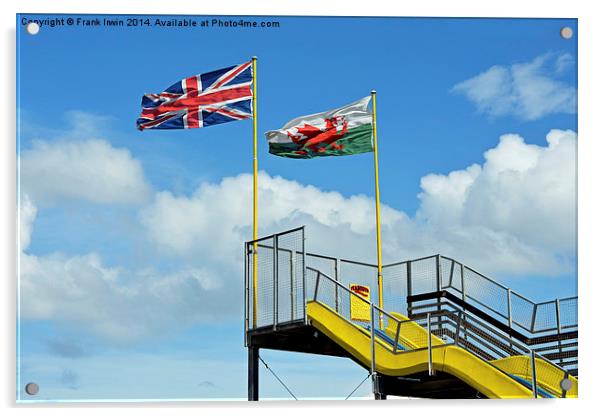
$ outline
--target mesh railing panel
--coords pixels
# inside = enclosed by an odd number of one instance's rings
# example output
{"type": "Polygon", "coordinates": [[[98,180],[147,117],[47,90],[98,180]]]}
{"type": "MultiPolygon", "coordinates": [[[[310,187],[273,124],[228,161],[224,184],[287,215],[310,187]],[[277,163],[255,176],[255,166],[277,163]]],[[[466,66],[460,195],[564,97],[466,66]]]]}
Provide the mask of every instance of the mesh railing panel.
{"type": "Polygon", "coordinates": [[[464,284],[463,280],[463,276],[464,272],[463,271],[464,267],[461,263],[455,262],[453,264],[453,277],[450,282],[450,287],[456,290],[460,297],[462,293],[464,284]]]}
{"type": "Polygon", "coordinates": [[[464,267],[464,283],[467,299],[475,302],[481,306],[497,314],[502,317],[507,318],[508,307],[507,294],[507,289],[496,283],[489,280],[481,274],[467,267],[464,267]]]}
{"type": "Polygon", "coordinates": [[[303,318],[303,304],[302,289],[303,281],[302,254],[303,244],[301,231],[295,233],[285,234],[277,237],[278,252],[278,316],[277,322],[279,323],[303,318]],[[297,264],[301,259],[301,265],[297,264]]]}
{"type": "Polygon", "coordinates": [[[562,328],[576,328],[578,320],[578,298],[570,298],[568,299],[564,299],[559,301],[560,322],[562,328]]]}
{"type": "Polygon", "coordinates": [[[441,283],[441,289],[445,289],[453,287],[456,279],[458,288],[460,285],[459,275],[455,276],[458,270],[459,272],[459,266],[454,260],[450,259],[440,256],[441,283]],[[454,281],[454,277],[456,278],[454,281]]]}
{"type": "Polygon", "coordinates": [[[257,291],[257,302],[255,327],[258,328],[296,320],[304,318],[303,285],[304,264],[303,247],[303,229],[298,229],[276,235],[253,242],[246,243],[248,296],[247,301],[247,316],[249,327],[253,327],[253,317],[254,269],[256,268],[257,291]],[[257,248],[254,256],[253,252],[253,246],[257,248]],[[252,266],[255,258],[256,267],[252,266]],[[275,245],[279,248],[274,250],[275,245]]]}
{"type": "MultiPolygon", "coordinates": [[[[257,287],[257,305],[256,326],[260,327],[274,324],[274,259],[273,240],[269,239],[261,242],[257,245],[256,253],[257,287]]],[[[253,267],[251,264],[251,269],[253,274],[253,267]]],[[[253,258],[251,255],[251,262],[253,262],[253,258]]]]}
{"type": "Polygon", "coordinates": [[[537,304],[534,322],[533,332],[541,332],[557,328],[556,305],[556,301],[550,301],[537,304]]]}
{"type": "Polygon", "coordinates": [[[308,299],[317,301],[333,310],[338,312],[345,319],[364,328],[369,326],[369,303],[361,300],[357,297],[353,295],[346,289],[335,284],[335,282],[317,271],[309,270],[307,275],[312,284],[309,290],[309,295],[308,299]],[[356,309],[355,317],[352,313],[351,302],[352,297],[357,300],[355,302],[366,307],[366,312],[367,316],[362,319],[357,318],[362,318],[356,309]]]}
{"type": "MultiPolygon", "coordinates": [[[[509,323],[509,313],[511,309],[513,327],[532,333],[548,332],[557,329],[555,301],[537,304],[522,296],[511,291],[502,285],[450,258],[439,256],[439,262],[441,289],[446,290],[455,295],[480,308],[492,313],[502,322],[509,323]],[[508,305],[508,296],[509,292],[511,299],[508,305]]],[[[430,265],[425,272],[425,259],[411,261],[413,273],[412,278],[412,294],[419,294],[436,290],[436,256],[432,256],[430,265]]],[[[559,300],[559,306],[561,330],[577,329],[577,297],[559,300]]]]}
{"type": "MultiPolygon", "coordinates": [[[[406,350],[414,350],[428,348],[428,337],[429,339],[428,325],[429,317],[425,315],[406,321],[399,322],[399,332],[398,343],[406,350]]],[[[456,341],[458,329],[457,323],[458,315],[451,313],[442,313],[440,314],[434,314],[430,316],[431,346],[436,347],[446,344],[447,345],[455,343],[456,341]]]]}
{"type": "MultiPolygon", "coordinates": [[[[309,253],[306,256],[306,262],[307,266],[320,271],[331,277],[335,280],[338,280],[337,259],[325,256],[316,255],[309,253]]],[[[308,294],[307,298],[313,295],[312,291],[315,283],[315,274],[312,273],[309,278],[308,285],[308,294]]],[[[337,291],[336,287],[334,291],[337,291]]]]}
{"type": "Polygon", "coordinates": [[[336,259],[334,258],[324,258],[320,256],[313,255],[308,253],[306,256],[306,260],[307,266],[318,270],[337,280],[336,259]]]}
{"type": "Polygon", "coordinates": [[[305,319],[305,301],[308,297],[303,293],[307,291],[307,282],[304,283],[304,279],[306,275],[306,266],[304,262],[307,257],[304,257],[302,252],[297,252],[296,256],[295,269],[295,274],[296,278],[295,282],[295,293],[294,295],[297,302],[295,306],[296,314],[295,319],[305,319]]]}
{"type": "Polygon", "coordinates": [[[517,325],[524,330],[531,331],[532,322],[535,312],[535,304],[527,299],[513,292],[511,294],[511,301],[512,321],[514,325],[517,325]]]}
{"type": "MultiPolygon", "coordinates": [[[[457,337],[457,344],[494,366],[525,386],[528,390],[532,390],[531,348],[509,337],[504,333],[475,317],[471,315],[458,311],[461,315],[459,332],[454,334],[454,324],[448,319],[441,329],[437,325],[437,317],[431,317],[431,326],[433,334],[439,336],[444,335],[457,337]]],[[[558,342],[551,342],[545,345],[539,345],[536,349],[536,380],[539,397],[559,397],[563,394],[559,382],[566,377],[568,371],[577,367],[575,354],[577,347],[577,340],[568,340],[559,347],[558,342]]],[[[424,317],[426,311],[433,310],[434,306],[426,305],[416,311],[417,316],[424,317]]],[[[453,305],[441,305],[445,311],[449,307],[457,311],[453,305]]]]}
{"type": "Polygon", "coordinates": [[[278,263],[277,286],[278,291],[277,302],[277,311],[276,322],[290,320],[294,320],[294,306],[295,302],[294,295],[294,282],[291,280],[294,279],[294,266],[292,263],[294,259],[292,251],[290,252],[281,248],[282,241],[278,241],[278,255],[277,259],[278,263]]]}
{"type": "MultiPolygon", "coordinates": [[[[369,333],[371,329],[370,315],[374,318],[375,336],[381,345],[397,353],[401,353],[405,351],[428,348],[427,316],[423,316],[412,320],[401,321],[385,311],[381,311],[375,307],[371,309],[369,303],[357,297],[348,290],[335,284],[333,280],[316,270],[309,270],[308,278],[318,284],[310,289],[310,300],[314,300],[334,310],[338,308],[339,315],[348,321],[364,329],[369,333]],[[358,313],[358,305],[363,305],[366,309],[365,313],[358,313]],[[352,299],[355,299],[355,311],[352,310],[352,299]]],[[[457,319],[444,315],[439,316],[433,315],[431,319],[432,343],[433,347],[454,342],[455,334],[458,329],[457,324],[457,319]]]]}
{"type": "Polygon", "coordinates": [[[370,288],[370,301],[378,305],[378,282],[377,267],[373,265],[368,265],[358,264],[342,260],[340,262],[340,275],[338,280],[344,287],[348,288],[352,284],[357,284],[367,286],[370,288]]]}
{"type": "Polygon", "coordinates": [[[383,267],[382,271],[383,279],[383,305],[385,310],[399,312],[407,316],[407,304],[406,300],[407,296],[407,262],[395,265],[383,267]]]}
{"type": "Polygon", "coordinates": [[[437,290],[437,271],[436,256],[425,258],[426,259],[415,260],[411,262],[411,277],[412,289],[411,294],[416,294],[435,291],[437,290]]]}

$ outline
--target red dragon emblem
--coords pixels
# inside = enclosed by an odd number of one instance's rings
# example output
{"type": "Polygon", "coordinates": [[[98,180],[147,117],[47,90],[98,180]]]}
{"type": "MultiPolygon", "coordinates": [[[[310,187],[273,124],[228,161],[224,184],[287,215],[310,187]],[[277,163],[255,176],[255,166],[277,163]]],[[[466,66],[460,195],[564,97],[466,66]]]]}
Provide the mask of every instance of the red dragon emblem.
{"type": "Polygon", "coordinates": [[[304,155],[309,152],[316,153],[322,153],[328,150],[342,150],[344,145],[335,143],[347,133],[348,121],[342,116],[336,116],[331,118],[325,119],[326,127],[324,131],[319,128],[308,124],[296,128],[297,133],[286,132],[293,142],[300,145],[301,148],[294,153],[304,155]]]}

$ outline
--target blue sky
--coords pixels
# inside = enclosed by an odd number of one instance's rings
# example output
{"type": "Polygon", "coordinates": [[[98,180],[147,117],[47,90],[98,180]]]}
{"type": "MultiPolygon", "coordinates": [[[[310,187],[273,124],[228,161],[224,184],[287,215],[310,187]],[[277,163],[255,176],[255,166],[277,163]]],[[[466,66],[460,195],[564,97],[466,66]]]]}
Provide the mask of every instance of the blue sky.
{"type": "MultiPolygon", "coordinates": [[[[262,17],[248,20],[281,22],[279,29],[43,27],[37,36],[26,35],[18,20],[18,150],[21,157],[21,383],[36,379],[42,387],[39,398],[68,399],[245,397],[246,353],[242,345],[241,306],[224,300],[242,298],[241,242],[250,238],[250,181],[252,149],[250,120],[196,130],[138,132],[135,128],[142,93],[160,91],[182,78],[258,57],[259,133],[279,127],[294,117],[339,107],[377,90],[381,200],[384,205],[383,239],[385,262],[442,252],[484,271],[537,301],[576,294],[575,169],[577,27],[575,20],[533,19],[343,18],[262,17]],[[576,34],[570,41],[558,36],[561,26],[571,26],[576,34]],[[114,379],[116,369],[123,373],[120,381],[114,379]]],[[[273,157],[260,136],[259,163],[266,189],[259,199],[267,216],[260,225],[261,235],[308,223],[309,249],[365,260],[373,260],[373,155],[300,161],[273,157]],[[334,230],[350,237],[344,248],[327,236],[334,230]],[[320,208],[333,213],[335,220],[316,214],[320,208]]],[[[366,374],[349,361],[271,352],[263,355],[302,396],[345,396],[366,374]],[[310,365],[320,370],[320,382],[303,371],[310,365]]],[[[265,371],[261,375],[262,395],[286,398],[286,394],[265,371]]]]}

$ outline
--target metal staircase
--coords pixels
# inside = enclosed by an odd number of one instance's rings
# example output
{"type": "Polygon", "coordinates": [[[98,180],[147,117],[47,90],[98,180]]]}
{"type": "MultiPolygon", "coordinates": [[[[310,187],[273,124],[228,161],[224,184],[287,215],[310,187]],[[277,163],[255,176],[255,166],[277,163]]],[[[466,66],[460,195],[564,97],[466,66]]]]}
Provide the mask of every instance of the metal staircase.
{"type": "MultiPolygon", "coordinates": [[[[351,323],[365,329],[372,343],[387,344],[395,355],[425,347],[432,352],[431,337],[446,345],[457,345],[530,387],[535,397],[563,397],[570,388],[562,389],[559,382],[578,375],[577,296],[538,303],[532,301],[456,260],[440,255],[383,265],[384,309],[378,309],[376,299],[362,300],[368,303],[373,319],[372,325],[352,320],[350,309],[351,298],[356,294],[349,290],[350,284],[361,284],[376,288],[377,265],[310,253],[305,251],[305,229],[301,227],[257,240],[245,243],[245,346],[249,347],[250,367],[249,399],[257,398],[256,374],[252,374],[252,349],[267,348],[331,355],[346,356],[357,362],[357,358],[308,324],[307,303],[314,301],[326,306],[351,323]],[[406,329],[416,324],[425,329],[415,335],[425,339],[408,342],[406,329]],[[557,380],[552,387],[542,380],[557,380]],[[253,292],[257,300],[254,305],[253,292]]],[[[375,375],[377,387],[391,392],[398,391],[421,397],[477,397],[479,393],[444,374],[434,375],[430,366],[427,374],[416,374],[411,381],[377,375],[372,364],[371,373],[375,375]]],[[[377,289],[370,292],[376,297],[377,289]]]]}

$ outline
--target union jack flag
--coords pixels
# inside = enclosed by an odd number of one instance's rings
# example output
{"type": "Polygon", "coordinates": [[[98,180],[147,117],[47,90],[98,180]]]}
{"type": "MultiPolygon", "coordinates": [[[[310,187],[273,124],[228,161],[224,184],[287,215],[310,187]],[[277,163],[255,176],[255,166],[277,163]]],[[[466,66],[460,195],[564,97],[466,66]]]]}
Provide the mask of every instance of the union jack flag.
{"type": "Polygon", "coordinates": [[[142,99],[142,112],[137,121],[138,130],[153,129],[182,129],[206,127],[217,124],[250,118],[253,116],[251,107],[252,95],[252,65],[250,61],[242,64],[186,78],[174,84],[159,94],[145,94],[142,99]]]}

